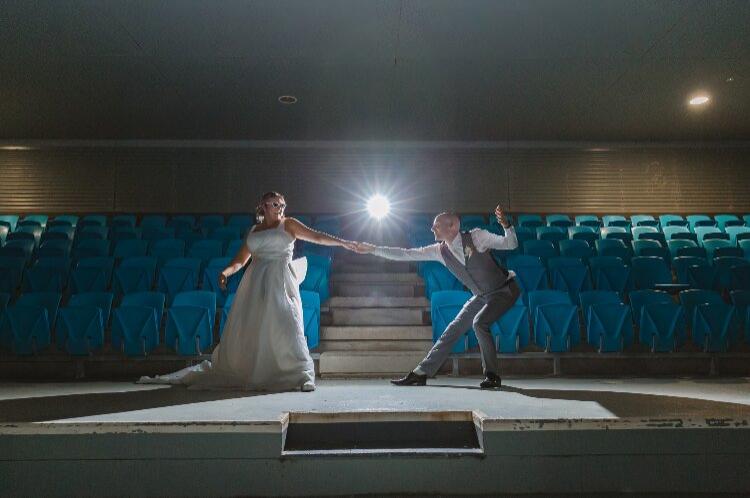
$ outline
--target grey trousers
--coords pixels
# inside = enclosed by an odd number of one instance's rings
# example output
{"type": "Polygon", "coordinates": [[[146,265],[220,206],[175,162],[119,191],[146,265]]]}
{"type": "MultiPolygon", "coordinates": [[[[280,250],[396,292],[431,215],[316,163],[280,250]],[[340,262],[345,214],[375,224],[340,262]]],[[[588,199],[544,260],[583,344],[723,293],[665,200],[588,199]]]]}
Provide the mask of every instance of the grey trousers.
{"type": "Polygon", "coordinates": [[[465,304],[456,317],[447,327],[427,355],[418,366],[416,370],[430,377],[434,376],[447,358],[455,343],[472,327],[475,331],[480,348],[484,373],[498,373],[497,350],[490,331],[491,324],[498,320],[504,313],[514,305],[520,293],[520,289],[515,280],[511,280],[507,285],[487,296],[474,296],[465,304]]]}

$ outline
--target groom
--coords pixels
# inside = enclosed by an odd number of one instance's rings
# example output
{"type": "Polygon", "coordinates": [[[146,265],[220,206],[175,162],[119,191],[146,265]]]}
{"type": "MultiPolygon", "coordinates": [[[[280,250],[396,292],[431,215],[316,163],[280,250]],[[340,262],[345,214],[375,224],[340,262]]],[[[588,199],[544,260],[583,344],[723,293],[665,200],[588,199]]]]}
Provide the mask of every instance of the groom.
{"type": "Polygon", "coordinates": [[[405,261],[437,261],[443,264],[474,294],[447,327],[427,355],[417,367],[403,378],[390,381],[396,385],[426,385],[426,379],[435,375],[448,356],[454,344],[473,326],[480,347],[485,378],[479,385],[484,389],[501,387],[501,380],[498,374],[498,365],[496,347],[489,329],[517,300],[520,290],[513,273],[498,265],[488,249],[515,249],[518,245],[514,228],[508,224],[502,209],[499,205],[495,210],[495,215],[505,231],[505,236],[500,236],[479,228],[466,232],[460,232],[460,219],[456,214],[445,212],[436,216],[431,229],[435,236],[436,244],[411,249],[380,247],[364,243],[358,243],[357,253],[369,253],[392,260],[405,261]]]}

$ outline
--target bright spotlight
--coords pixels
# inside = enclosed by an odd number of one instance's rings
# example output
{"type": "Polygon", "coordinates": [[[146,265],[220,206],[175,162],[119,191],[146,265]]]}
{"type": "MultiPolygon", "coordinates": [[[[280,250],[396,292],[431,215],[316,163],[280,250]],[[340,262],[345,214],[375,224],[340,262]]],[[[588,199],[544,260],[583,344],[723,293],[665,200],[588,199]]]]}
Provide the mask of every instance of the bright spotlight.
{"type": "Polygon", "coordinates": [[[389,214],[390,210],[390,204],[387,198],[379,194],[376,194],[370,198],[367,202],[367,209],[371,217],[379,220],[385,217],[389,214]]]}
{"type": "Polygon", "coordinates": [[[706,95],[701,95],[693,97],[691,100],[690,98],[689,104],[694,106],[703,105],[709,102],[710,98],[706,95]]]}

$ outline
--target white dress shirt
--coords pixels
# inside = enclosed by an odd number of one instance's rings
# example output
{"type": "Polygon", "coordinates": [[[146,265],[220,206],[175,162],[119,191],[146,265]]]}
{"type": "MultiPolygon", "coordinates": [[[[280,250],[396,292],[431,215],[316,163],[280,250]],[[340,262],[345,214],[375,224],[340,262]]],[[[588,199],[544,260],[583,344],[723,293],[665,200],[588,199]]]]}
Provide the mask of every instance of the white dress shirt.
{"type": "MultiPolygon", "coordinates": [[[[372,254],[388,259],[400,261],[436,261],[446,265],[440,250],[440,242],[426,246],[410,249],[387,247],[377,247],[373,250],[372,254]]],[[[518,247],[518,243],[514,227],[510,226],[505,231],[505,235],[498,235],[483,229],[477,228],[470,231],[473,243],[479,252],[485,252],[490,249],[512,250],[518,247]]],[[[465,265],[465,257],[461,233],[459,232],[454,239],[447,244],[449,249],[459,262],[465,265]]],[[[509,272],[511,277],[516,274],[509,272]]]]}

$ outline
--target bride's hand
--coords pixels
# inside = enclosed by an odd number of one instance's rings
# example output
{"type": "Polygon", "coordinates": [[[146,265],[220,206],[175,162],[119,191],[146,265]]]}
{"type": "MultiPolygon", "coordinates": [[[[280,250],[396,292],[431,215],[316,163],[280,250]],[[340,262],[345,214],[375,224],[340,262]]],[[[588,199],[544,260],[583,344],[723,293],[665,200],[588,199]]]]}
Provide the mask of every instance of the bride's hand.
{"type": "Polygon", "coordinates": [[[342,241],[341,246],[350,251],[356,251],[358,243],[351,241],[346,240],[342,241]]]}
{"type": "Polygon", "coordinates": [[[218,283],[219,287],[222,291],[226,291],[227,289],[227,283],[228,279],[226,275],[224,273],[220,273],[218,277],[218,283]]]}

